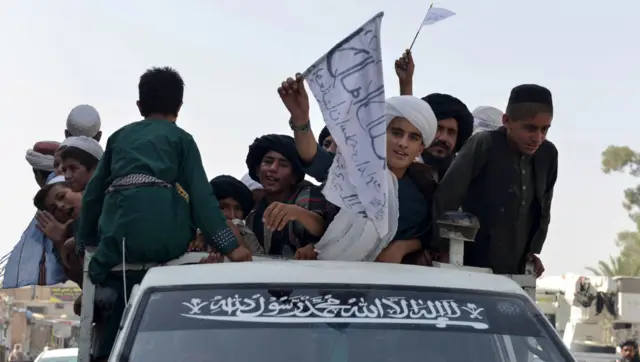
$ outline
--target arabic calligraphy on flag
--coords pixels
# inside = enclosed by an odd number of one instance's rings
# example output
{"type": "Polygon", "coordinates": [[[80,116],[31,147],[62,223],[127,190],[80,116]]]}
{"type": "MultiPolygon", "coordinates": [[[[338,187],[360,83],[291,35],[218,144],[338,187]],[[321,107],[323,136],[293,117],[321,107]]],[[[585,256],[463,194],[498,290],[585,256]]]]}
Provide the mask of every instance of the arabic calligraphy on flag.
{"type": "Polygon", "coordinates": [[[380,28],[383,15],[382,11],[336,45],[303,73],[311,91],[318,102],[325,122],[338,147],[337,153],[329,172],[324,194],[328,201],[345,210],[364,215],[372,222],[380,235],[386,235],[389,229],[387,204],[388,180],[385,176],[386,168],[386,141],[385,98],[380,38],[380,28]]]}

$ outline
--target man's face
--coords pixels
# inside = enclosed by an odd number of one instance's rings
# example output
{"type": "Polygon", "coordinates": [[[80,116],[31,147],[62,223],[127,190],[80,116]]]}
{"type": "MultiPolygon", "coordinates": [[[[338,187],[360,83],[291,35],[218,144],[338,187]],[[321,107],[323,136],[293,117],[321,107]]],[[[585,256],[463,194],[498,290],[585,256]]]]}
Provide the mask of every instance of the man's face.
{"type": "Polygon", "coordinates": [[[532,119],[514,121],[504,114],[503,123],[506,128],[508,136],[512,144],[521,152],[528,155],[533,155],[544,141],[552,121],[552,116],[547,113],[540,113],[532,119]]]}
{"type": "Polygon", "coordinates": [[[61,170],[64,176],[66,181],[74,192],[82,192],[86,186],[92,176],[93,170],[88,170],[85,166],[81,165],[78,161],[73,159],[68,158],[61,161],[61,170]]]}
{"type": "Polygon", "coordinates": [[[621,357],[625,360],[630,360],[634,357],[635,353],[633,346],[629,345],[626,345],[621,348],[621,357]]]}
{"type": "Polygon", "coordinates": [[[259,167],[259,183],[263,186],[266,193],[281,192],[290,188],[295,183],[292,165],[282,154],[274,151],[269,151],[264,156],[259,167]]]}
{"type": "Polygon", "coordinates": [[[334,141],[332,137],[333,136],[329,136],[323,141],[322,148],[326,151],[335,154],[337,149],[337,145],[334,141]]]}
{"type": "Polygon", "coordinates": [[[245,216],[242,208],[238,202],[234,199],[230,197],[219,200],[219,205],[220,209],[226,218],[229,220],[237,219],[244,220],[245,216]]]}
{"type": "Polygon", "coordinates": [[[390,169],[406,169],[424,149],[424,145],[420,131],[405,118],[397,117],[391,121],[387,130],[387,162],[390,169]]]}
{"type": "Polygon", "coordinates": [[[81,194],[74,192],[69,188],[61,184],[55,184],[47,194],[44,201],[44,206],[45,210],[52,214],[57,221],[64,223],[70,220],[73,220],[77,218],[80,210],[81,200],[81,194]]]}
{"type": "Polygon", "coordinates": [[[436,157],[443,158],[450,156],[453,152],[457,141],[458,131],[458,122],[453,118],[449,118],[438,121],[438,128],[434,139],[427,149],[429,153],[436,157]]]}

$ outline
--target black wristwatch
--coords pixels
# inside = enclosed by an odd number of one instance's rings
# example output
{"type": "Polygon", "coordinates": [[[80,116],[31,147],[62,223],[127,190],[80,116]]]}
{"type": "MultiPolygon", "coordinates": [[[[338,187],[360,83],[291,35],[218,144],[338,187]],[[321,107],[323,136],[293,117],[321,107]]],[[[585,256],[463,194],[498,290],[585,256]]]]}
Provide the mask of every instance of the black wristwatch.
{"type": "Polygon", "coordinates": [[[308,132],[310,129],[310,121],[307,121],[305,124],[301,125],[295,125],[292,120],[291,118],[289,122],[290,127],[293,131],[308,132]]]}

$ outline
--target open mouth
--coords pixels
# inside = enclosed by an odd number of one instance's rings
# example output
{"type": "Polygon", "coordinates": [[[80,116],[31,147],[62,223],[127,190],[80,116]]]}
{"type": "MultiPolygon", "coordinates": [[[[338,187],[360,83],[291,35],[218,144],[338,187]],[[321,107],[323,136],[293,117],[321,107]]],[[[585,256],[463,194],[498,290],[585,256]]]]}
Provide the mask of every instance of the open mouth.
{"type": "Polygon", "coordinates": [[[276,184],[281,180],[278,178],[270,176],[266,176],[265,179],[265,183],[271,185],[276,184]]]}
{"type": "Polygon", "coordinates": [[[75,208],[71,207],[73,208],[69,208],[66,213],[68,217],[73,218],[74,216],[74,214],[75,208]]]}
{"type": "Polygon", "coordinates": [[[408,154],[401,151],[396,150],[392,151],[397,155],[401,157],[408,157],[408,154]]]}

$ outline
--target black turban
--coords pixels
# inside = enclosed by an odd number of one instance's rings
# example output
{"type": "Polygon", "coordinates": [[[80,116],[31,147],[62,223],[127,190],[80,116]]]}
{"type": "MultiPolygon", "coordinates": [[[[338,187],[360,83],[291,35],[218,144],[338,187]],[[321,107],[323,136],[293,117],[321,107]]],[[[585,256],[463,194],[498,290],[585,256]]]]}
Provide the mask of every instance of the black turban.
{"type": "Polygon", "coordinates": [[[523,103],[537,103],[546,105],[553,108],[552,96],[550,90],[542,86],[537,85],[533,84],[524,84],[514,87],[512,90],[509,98],[508,105],[523,103]]]}
{"type": "Polygon", "coordinates": [[[254,204],[254,201],[252,193],[246,185],[232,176],[224,175],[216,177],[210,181],[214,194],[219,201],[226,198],[231,198],[237,201],[242,208],[244,217],[246,217],[253,208],[254,204]]]}
{"type": "Polygon", "coordinates": [[[250,145],[246,160],[246,164],[251,178],[257,182],[260,182],[258,175],[255,173],[260,165],[265,154],[270,151],[274,151],[279,153],[285,157],[291,164],[292,169],[297,182],[303,180],[305,174],[302,167],[296,147],[294,139],[289,135],[268,134],[254,140],[253,144],[250,145]]]}
{"type": "Polygon", "coordinates": [[[434,93],[421,98],[428,103],[432,109],[438,121],[450,118],[455,119],[458,125],[458,130],[457,141],[454,149],[454,153],[459,151],[467,140],[472,135],[473,129],[474,117],[465,104],[457,98],[447,94],[434,93]]]}
{"type": "Polygon", "coordinates": [[[322,147],[325,140],[327,138],[330,136],[331,136],[327,127],[325,126],[320,133],[319,137],[318,138],[318,144],[322,147]]]}

